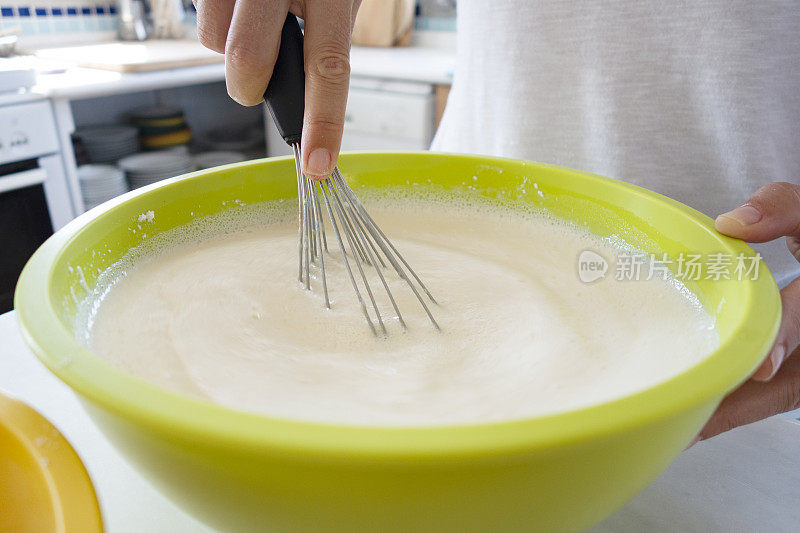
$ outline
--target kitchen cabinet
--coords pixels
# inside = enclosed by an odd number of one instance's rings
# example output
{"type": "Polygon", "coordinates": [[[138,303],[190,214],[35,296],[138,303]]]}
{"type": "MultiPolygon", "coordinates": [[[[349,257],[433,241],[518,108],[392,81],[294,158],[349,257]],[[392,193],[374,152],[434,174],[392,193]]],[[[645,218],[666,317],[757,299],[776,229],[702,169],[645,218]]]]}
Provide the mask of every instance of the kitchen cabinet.
{"type": "MultiPolygon", "coordinates": [[[[436,119],[436,106],[434,84],[415,81],[400,81],[360,77],[352,77],[350,85],[341,150],[374,150],[395,151],[428,149],[435,131],[436,119]]],[[[267,131],[269,156],[290,155],[291,151],[281,138],[267,113],[265,124],[267,131]]]]}
{"type": "MultiPolygon", "coordinates": [[[[54,59],[60,52],[50,51],[50,59],[34,58],[41,72],[33,91],[51,100],[57,135],[62,148],[64,174],[69,194],[64,200],[75,214],[83,212],[77,169],[71,138],[77,127],[124,121],[127,113],[138,107],[169,104],[182,107],[195,136],[223,124],[231,128],[263,122],[267,131],[266,155],[288,155],[288,148],[279,137],[270,120],[264,121],[262,107],[243,108],[228,98],[224,83],[224,64],[216,63],[131,73],[66,65],[54,59]]],[[[456,57],[451,47],[412,46],[400,48],[375,48],[353,47],[351,54],[351,91],[343,149],[424,150],[430,145],[452,76],[456,57]]],[[[139,43],[128,43],[133,47],[149,46],[139,43]]],[[[182,64],[171,56],[172,65],[182,64]]]]}

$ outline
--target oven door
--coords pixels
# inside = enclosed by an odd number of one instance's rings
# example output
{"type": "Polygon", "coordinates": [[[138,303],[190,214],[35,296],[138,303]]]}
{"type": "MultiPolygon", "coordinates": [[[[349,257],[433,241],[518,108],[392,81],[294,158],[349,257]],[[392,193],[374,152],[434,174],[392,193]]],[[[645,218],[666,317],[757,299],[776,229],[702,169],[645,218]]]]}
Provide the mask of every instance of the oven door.
{"type": "Polygon", "coordinates": [[[47,176],[46,170],[39,166],[37,159],[0,165],[0,251],[0,314],[13,309],[13,296],[17,279],[24,265],[33,253],[53,232],[44,186],[47,176]]]}

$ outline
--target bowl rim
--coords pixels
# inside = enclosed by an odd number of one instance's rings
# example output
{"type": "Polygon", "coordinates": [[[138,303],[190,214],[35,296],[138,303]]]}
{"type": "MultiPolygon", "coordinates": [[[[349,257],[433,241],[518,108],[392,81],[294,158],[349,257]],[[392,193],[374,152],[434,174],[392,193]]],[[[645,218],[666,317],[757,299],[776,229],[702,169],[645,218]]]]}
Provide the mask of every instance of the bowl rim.
{"type": "MultiPolygon", "coordinates": [[[[39,359],[82,398],[137,425],[195,442],[199,439],[209,445],[224,446],[236,445],[246,450],[279,452],[285,455],[334,459],[458,459],[499,456],[560,446],[609,435],[626,428],[669,417],[710,402],[715,405],[757,368],[777,335],[781,314],[780,296],[773,277],[762,261],[763,274],[754,280],[746,279],[745,311],[732,330],[739,333],[721,344],[715,351],[695,365],[654,386],[608,402],[549,415],[472,424],[421,426],[367,426],[292,420],[238,410],[164,389],[128,374],[90,353],[56,315],[49,289],[56,263],[74,238],[95,219],[132,198],[169,188],[180,181],[193,179],[222,169],[278,163],[293,158],[289,156],[236,163],[171,178],[130,192],[82,214],[50,237],[32,256],[19,278],[14,301],[22,336],[39,359]]],[[[710,218],[675,200],[629,183],[562,167],[514,159],[449,153],[345,151],[341,160],[369,157],[423,157],[518,164],[523,162],[526,167],[565,171],[578,178],[603,182],[603,186],[662,204],[679,216],[691,218],[699,230],[712,234],[726,252],[753,254],[753,250],[743,242],[717,233],[710,218]]]]}

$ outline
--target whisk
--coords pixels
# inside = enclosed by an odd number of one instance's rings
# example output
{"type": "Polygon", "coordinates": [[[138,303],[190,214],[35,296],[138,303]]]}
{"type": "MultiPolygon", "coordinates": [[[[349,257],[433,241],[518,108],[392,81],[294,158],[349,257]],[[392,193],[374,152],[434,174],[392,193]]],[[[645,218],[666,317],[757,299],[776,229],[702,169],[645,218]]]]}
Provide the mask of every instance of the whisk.
{"type": "Polygon", "coordinates": [[[310,291],[312,265],[318,269],[326,308],[330,308],[325,265],[325,255],[329,254],[323,209],[333,230],[345,268],[367,323],[375,335],[387,333],[384,317],[377,303],[367,275],[369,269],[374,269],[402,328],[408,328],[383,273],[393,270],[411,289],[435,328],[440,329],[425,299],[437,303],[422,281],[368,213],[347,183],[337,167],[324,179],[313,180],[302,174],[300,162],[300,146],[303,120],[305,79],[303,55],[303,35],[296,17],[289,12],[283,27],[279,51],[271,79],[265,93],[265,101],[282,137],[293,150],[297,175],[299,220],[298,241],[298,280],[310,291]],[[367,304],[367,299],[372,310],[373,318],[367,304]]]}

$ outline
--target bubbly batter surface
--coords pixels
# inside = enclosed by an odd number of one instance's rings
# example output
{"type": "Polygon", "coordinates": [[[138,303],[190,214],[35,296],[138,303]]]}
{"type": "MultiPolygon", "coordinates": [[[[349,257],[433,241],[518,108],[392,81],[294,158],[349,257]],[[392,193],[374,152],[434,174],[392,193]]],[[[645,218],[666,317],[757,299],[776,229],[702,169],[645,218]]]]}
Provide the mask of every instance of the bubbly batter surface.
{"type": "Polygon", "coordinates": [[[691,367],[714,349],[718,342],[712,319],[687,292],[668,280],[616,282],[612,274],[590,285],[579,281],[576,261],[582,250],[592,249],[611,259],[619,250],[590,233],[543,218],[420,202],[398,207],[367,206],[440,303],[431,307],[443,331],[435,332],[409,289],[391,271],[386,274],[409,329],[402,331],[376,279],[370,280],[391,334],[376,339],[365,323],[336,246],[325,258],[333,309],[324,309],[319,278],[312,280],[312,292],[303,291],[297,279],[297,221],[289,212],[265,222],[194,240],[182,234],[180,243],[130,259],[110,270],[83,323],[88,345],[101,357],[145,380],[232,407],[286,418],[367,425],[414,425],[474,423],[554,413],[605,402],[646,388],[691,367]]]}

